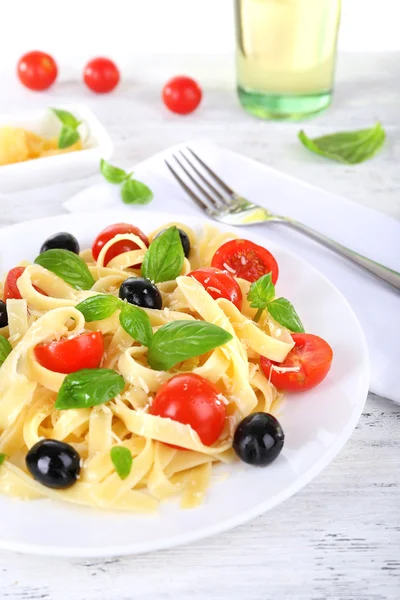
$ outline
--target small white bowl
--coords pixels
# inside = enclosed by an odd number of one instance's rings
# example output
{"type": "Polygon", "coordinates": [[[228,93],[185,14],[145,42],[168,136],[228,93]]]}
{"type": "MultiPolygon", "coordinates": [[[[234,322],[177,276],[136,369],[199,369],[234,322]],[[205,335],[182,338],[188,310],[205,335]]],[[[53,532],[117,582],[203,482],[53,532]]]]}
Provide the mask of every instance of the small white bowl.
{"type": "MultiPolygon", "coordinates": [[[[34,159],[8,165],[0,166],[0,193],[13,192],[27,188],[47,185],[81,177],[98,171],[101,158],[108,159],[111,155],[113,147],[111,139],[106,131],[89,108],[80,104],[72,104],[68,105],[56,105],[55,108],[61,108],[70,112],[83,122],[79,128],[84,146],[83,150],[53,156],[34,159]]],[[[61,123],[50,109],[42,109],[4,115],[0,115],[0,127],[7,126],[21,127],[46,137],[53,137],[58,135],[61,127],[61,123]]]]}

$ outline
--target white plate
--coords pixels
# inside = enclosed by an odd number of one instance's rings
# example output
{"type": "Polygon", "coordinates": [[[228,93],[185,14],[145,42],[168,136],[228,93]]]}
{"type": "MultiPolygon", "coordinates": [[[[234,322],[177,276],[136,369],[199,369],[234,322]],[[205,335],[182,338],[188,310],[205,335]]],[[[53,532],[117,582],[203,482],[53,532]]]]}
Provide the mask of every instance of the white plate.
{"type": "MultiPolygon", "coordinates": [[[[221,466],[216,472],[223,476],[208,491],[204,505],[192,510],[181,510],[176,502],[165,503],[157,516],[145,516],[96,510],[45,500],[24,502],[0,495],[0,514],[7,517],[0,519],[0,548],[45,555],[77,557],[125,555],[166,548],[199,539],[234,527],[277,505],[303,487],[327,466],[348,439],[357,422],[367,396],[369,377],[369,364],[366,344],[360,325],[346,300],[328,280],[310,265],[276,244],[250,234],[252,240],[269,248],[276,255],[280,269],[280,276],[277,288],[278,293],[291,299],[299,312],[307,330],[323,336],[335,350],[332,368],[326,380],[317,388],[300,395],[288,397],[280,418],[286,436],[284,449],[276,461],[265,469],[251,467],[241,463],[229,467],[221,466]]],[[[2,230],[0,234],[0,274],[24,259],[34,260],[45,237],[59,231],[71,231],[80,241],[82,247],[89,246],[98,232],[111,223],[126,220],[127,213],[115,212],[68,215],[19,224],[2,230]]],[[[135,215],[135,223],[146,232],[171,220],[171,215],[142,213],[135,215]]],[[[205,220],[174,215],[175,219],[198,229],[205,220]]]]}
{"type": "MultiPolygon", "coordinates": [[[[85,176],[98,171],[100,158],[110,158],[113,147],[112,141],[104,128],[89,108],[80,104],[56,105],[56,107],[70,112],[83,122],[79,129],[83,142],[83,150],[6,165],[0,166],[0,193],[7,193],[37,186],[47,185],[85,176]]],[[[6,126],[21,127],[45,137],[54,137],[58,135],[61,127],[60,121],[56,117],[49,109],[42,109],[12,113],[5,115],[0,115],[0,127],[6,126]]]]}

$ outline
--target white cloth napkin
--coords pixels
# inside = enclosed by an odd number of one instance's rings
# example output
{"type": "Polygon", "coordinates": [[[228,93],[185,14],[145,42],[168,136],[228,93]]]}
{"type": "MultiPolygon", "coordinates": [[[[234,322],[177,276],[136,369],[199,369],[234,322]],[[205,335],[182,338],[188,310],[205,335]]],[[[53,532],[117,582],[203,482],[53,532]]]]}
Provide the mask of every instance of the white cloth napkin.
{"type": "MultiPolygon", "coordinates": [[[[194,142],[166,150],[133,167],[136,177],[150,186],[155,196],[153,202],[145,206],[126,206],[121,201],[118,187],[105,183],[95,185],[78,194],[63,205],[69,212],[78,212],[123,209],[132,214],[139,210],[191,214],[202,214],[179,186],[166,167],[163,160],[188,144],[235,190],[247,198],[276,212],[293,217],[353,249],[395,270],[400,272],[400,223],[383,214],[338,196],[333,195],[242,156],[205,142],[194,142]]],[[[253,226],[252,230],[263,236],[268,226],[268,237],[306,259],[328,277],[341,291],[348,300],[358,317],[366,335],[371,359],[371,391],[400,403],[400,381],[397,371],[400,367],[400,294],[380,282],[354,265],[304,236],[282,225],[266,225],[253,226]]]]}

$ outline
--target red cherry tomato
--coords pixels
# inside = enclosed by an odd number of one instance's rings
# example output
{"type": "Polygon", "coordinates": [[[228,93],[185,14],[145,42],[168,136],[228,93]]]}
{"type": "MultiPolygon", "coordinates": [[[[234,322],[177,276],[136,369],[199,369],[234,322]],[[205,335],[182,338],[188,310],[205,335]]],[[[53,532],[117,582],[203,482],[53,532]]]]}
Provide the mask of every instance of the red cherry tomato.
{"type": "Polygon", "coordinates": [[[36,346],[34,351],[36,359],[40,365],[51,371],[67,374],[83,369],[91,369],[99,367],[103,355],[104,347],[103,334],[100,331],[92,333],[85,333],[69,339],[64,339],[48,343],[43,343],[36,346]]]}
{"type": "Polygon", "coordinates": [[[120,78],[120,73],[118,68],[114,62],[107,58],[101,57],[97,57],[88,62],[85,67],[83,76],[85,84],[93,91],[97,93],[107,93],[113,90],[119,82],[120,78]]]}
{"type": "Polygon", "coordinates": [[[224,426],[226,414],[225,404],[219,399],[216,387],[208,380],[194,373],[183,373],[175,376],[162,385],[155,396],[150,410],[151,414],[174,420],[191,426],[198,434],[203,444],[209,446],[213,444],[220,436],[224,426]]]}
{"type": "Polygon", "coordinates": [[[33,51],[27,53],[20,58],[17,67],[17,74],[19,79],[24,86],[32,90],[41,91],[50,87],[54,82],[58,73],[57,65],[53,58],[50,55],[40,51],[33,51]]]}
{"type": "Polygon", "coordinates": [[[173,112],[179,114],[188,114],[194,111],[200,103],[202,98],[202,91],[198,84],[192,78],[185,76],[177,76],[168,81],[165,85],[162,92],[162,98],[166,107],[173,112]]]}
{"type": "MultiPolygon", "coordinates": [[[[8,272],[5,282],[4,287],[4,296],[5,300],[10,299],[22,299],[17,283],[18,280],[24,271],[26,267],[15,267],[8,272]]],[[[46,296],[45,292],[35,286],[33,286],[36,291],[46,296]]]]}
{"type": "Polygon", "coordinates": [[[202,284],[203,286],[213,299],[224,298],[232,302],[238,309],[240,311],[242,307],[242,292],[239,285],[230,273],[211,267],[204,267],[191,272],[188,276],[192,277],[202,284]]]}
{"type": "Polygon", "coordinates": [[[261,367],[266,377],[277,387],[283,390],[293,392],[299,392],[308,390],[318,385],[326,376],[330,369],[333,356],[333,350],[326,341],[318,336],[306,333],[294,333],[292,335],[295,345],[282,363],[278,363],[271,361],[265,357],[261,357],[261,367]],[[296,368],[296,371],[280,372],[271,368],[274,366],[286,368],[296,368]]]}
{"type": "MultiPolygon", "coordinates": [[[[127,223],[117,223],[107,227],[99,233],[92,246],[92,253],[95,260],[97,260],[101,250],[105,244],[118,234],[124,234],[128,233],[136,235],[149,247],[149,241],[147,237],[139,228],[127,223]]],[[[134,250],[140,247],[134,242],[130,240],[121,240],[112,246],[106,253],[104,264],[106,265],[115,257],[123,253],[134,250]]]]}
{"type": "Polygon", "coordinates": [[[266,249],[247,240],[241,239],[237,239],[226,242],[216,252],[211,262],[211,266],[227,271],[236,277],[242,278],[248,281],[253,282],[257,280],[263,275],[270,273],[273,284],[276,284],[279,272],[277,263],[273,255],[266,249]]]}

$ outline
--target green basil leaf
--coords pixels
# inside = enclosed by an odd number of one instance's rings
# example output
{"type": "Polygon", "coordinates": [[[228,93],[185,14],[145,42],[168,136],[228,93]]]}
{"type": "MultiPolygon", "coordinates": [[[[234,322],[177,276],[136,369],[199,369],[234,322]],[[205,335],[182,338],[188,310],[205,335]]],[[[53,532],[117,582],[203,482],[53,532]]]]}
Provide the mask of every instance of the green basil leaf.
{"type": "Polygon", "coordinates": [[[59,109],[53,108],[49,109],[52,111],[61,122],[64,125],[68,127],[73,129],[77,129],[77,128],[81,123],[73,114],[67,111],[59,109]]]}
{"type": "Polygon", "coordinates": [[[37,257],[34,262],[52,272],[76,289],[81,290],[88,290],[93,286],[95,282],[85,262],[76,254],[70,251],[62,249],[51,249],[44,252],[37,257]]]}
{"type": "Polygon", "coordinates": [[[267,274],[262,276],[256,281],[251,284],[247,297],[251,307],[259,309],[265,309],[268,303],[274,298],[275,294],[275,287],[272,281],[271,276],[271,272],[267,274]]]}
{"type": "Polygon", "coordinates": [[[58,148],[64,149],[76,143],[80,138],[79,132],[75,129],[64,125],[61,130],[58,140],[58,148]]]}
{"type": "Polygon", "coordinates": [[[10,343],[4,336],[0,336],[0,366],[1,366],[11,352],[12,351],[12,347],[10,343]]]}
{"type": "Polygon", "coordinates": [[[149,316],[145,311],[138,307],[127,303],[123,303],[123,307],[120,314],[120,323],[122,327],[133,339],[146,346],[150,345],[153,334],[149,316]]]}
{"type": "Polygon", "coordinates": [[[205,353],[230,341],[232,338],[231,334],[220,327],[211,323],[195,321],[173,321],[161,327],[153,336],[148,353],[148,362],[151,368],[158,370],[167,370],[182,361],[205,353]]]}
{"type": "Polygon", "coordinates": [[[172,280],[180,275],[184,261],[184,254],[181,241],[178,230],[176,226],[171,226],[153,240],[145,255],[142,265],[142,276],[156,283],[172,280]]]}
{"type": "Polygon", "coordinates": [[[101,159],[100,164],[100,169],[101,173],[106,180],[110,183],[122,183],[129,175],[122,169],[114,166],[109,163],[103,159],[101,159]]]}
{"type": "Polygon", "coordinates": [[[127,478],[130,473],[132,466],[133,459],[131,453],[128,448],[121,446],[113,446],[110,451],[110,455],[112,462],[119,477],[123,480],[127,478]]]}
{"type": "Polygon", "coordinates": [[[121,189],[121,195],[122,199],[125,204],[146,204],[150,202],[153,198],[153,193],[148,186],[141,182],[133,179],[128,179],[122,184],[121,189]]]}
{"type": "Polygon", "coordinates": [[[0,467],[6,458],[6,454],[4,453],[0,453],[0,467]]]}
{"type": "Polygon", "coordinates": [[[301,333],[305,331],[301,321],[292,304],[286,298],[278,298],[268,304],[268,312],[276,321],[291,331],[301,333]]]}
{"type": "Polygon", "coordinates": [[[382,126],[379,122],[371,128],[348,132],[341,132],[311,139],[306,135],[304,131],[300,131],[298,136],[303,145],[311,151],[322,156],[341,162],[348,164],[356,164],[367,160],[376,154],[383,144],[385,140],[386,135],[382,126]]]}
{"type": "Polygon", "coordinates": [[[105,403],[112,399],[124,389],[125,383],[123,377],[113,370],[99,368],[95,369],[84,369],[70,374],[66,376],[57,396],[54,407],[59,410],[87,408],[105,403]]]}
{"type": "Polygon", "coordinates": [[[103,294],[101,294],[87,298],[74,307],[82,313],[87,323],[108,318],[116,311],[119,305],[122,305],[122,301],[115,296],[103,294]]]}

